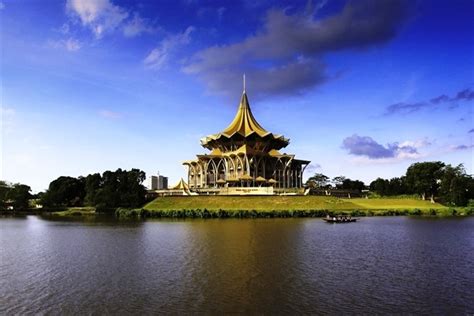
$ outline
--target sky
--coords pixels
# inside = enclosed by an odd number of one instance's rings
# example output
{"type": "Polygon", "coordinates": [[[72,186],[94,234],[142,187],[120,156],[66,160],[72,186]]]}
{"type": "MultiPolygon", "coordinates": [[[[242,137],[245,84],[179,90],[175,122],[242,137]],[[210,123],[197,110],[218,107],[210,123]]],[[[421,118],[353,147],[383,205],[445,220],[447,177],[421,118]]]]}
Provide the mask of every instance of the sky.
{"type": "Polygon", "coordinates": [[[342,175],[369,183],[377,177],[389,178],[403,175],[409,164],[422,161],[442,161],[453,165],[464,164],[468,173],[473,174],[474,34],[474,2],[470,0],[438,1],[359,0],[275,1],[125,0],[0,0],[1,56],[1,162],[0,179],[31,185],[33,192],[45,190],[51,181],[62,175],[77,176],[108,170],[138,168],[150,175],[158,173],[168,176],[171,184],[187,174],[182,162],[208,151],[199,144],[199,138],[222,131],[234,117],[242,91],[242,75],[246,73],[246,91],[255,117],[266,130],[289,137],[290,145],[281,151],[312,162],[305,174],[323,173],[330,177],[342,175]]]}

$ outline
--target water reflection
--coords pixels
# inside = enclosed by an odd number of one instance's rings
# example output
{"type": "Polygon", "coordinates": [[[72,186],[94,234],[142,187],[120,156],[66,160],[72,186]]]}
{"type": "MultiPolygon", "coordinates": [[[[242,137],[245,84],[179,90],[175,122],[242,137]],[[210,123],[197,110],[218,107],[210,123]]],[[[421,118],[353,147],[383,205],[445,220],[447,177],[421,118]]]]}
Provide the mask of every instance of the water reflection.
{"type": "Polygon", "coordinates": [[[0,314],[37,313],[71,314],[76,313],[116,314],[131,313],[217,313],[232,312],[255,313],[348,313],[358,312],[397,313],[466,313],[474,310],[469,296],[474,286],[474,278],[471,270],[474,265],[474,219],[429,221],[406,218],[367,218],[354,225],[328,225],[317,219],[205,220],[170,221],[166,220],[134,221],[117,221],[112,218],[85,220],[44,219],[31,215],[26,219],[0,218],[0,314]]]}

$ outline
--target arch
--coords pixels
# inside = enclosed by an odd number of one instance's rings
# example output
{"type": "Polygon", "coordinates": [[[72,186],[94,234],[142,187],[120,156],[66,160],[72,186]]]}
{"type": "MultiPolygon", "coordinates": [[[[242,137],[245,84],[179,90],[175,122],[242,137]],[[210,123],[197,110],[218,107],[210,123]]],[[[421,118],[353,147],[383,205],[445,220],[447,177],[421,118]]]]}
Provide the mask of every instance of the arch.
{"type": "Polygon", "coordinates": [[[207,186],[214,186],[216,185],[217,175],[217,167],[213,159],[210,159],[207,164],[206,178],[207,186]]]}
{"type": "Polygon", "coordinates": [[[234,160],[231,158],[233,157],[226,157],[227,168],[228,176],[231,178],[236,178],[236,166],[234,160]]]}
{"type": "Polygon", "coordinates": [[[237,154],[235,157],[236,174],[235,172],[236,178],[237,178],[243,175],[245,166],[243,160],[237,154]]]}
{"type": "Polygon", "coordinates": [[[220,158],[219,161],[216,166],[216,176],[217,180],[222,179],[222,180],[226,180],[226,172],[227,170],[225,160],[224,158],[220,158]]]}

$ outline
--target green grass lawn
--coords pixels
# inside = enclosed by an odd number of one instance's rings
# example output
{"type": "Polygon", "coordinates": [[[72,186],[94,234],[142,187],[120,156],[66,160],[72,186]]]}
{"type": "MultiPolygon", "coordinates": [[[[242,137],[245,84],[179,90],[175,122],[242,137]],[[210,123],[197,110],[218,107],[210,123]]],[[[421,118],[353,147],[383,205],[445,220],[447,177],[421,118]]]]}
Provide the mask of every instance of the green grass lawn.
{"type": "Polygon", "coordinates": [[[405,199],[407,198],[400,199],[392,198],[376,199],[372,199],[356,198],[350,200],[360,209],[405,209],[409,210],[414,209],[422,209],[420,210],[429,209],[447,209],[447,207],[442,205],[438,203],[432,203],[429,201],[425,201],[418,199],[405,199]]]}
{"type": "Polygon", "coordinates": [[[52,214],[56,216],[85,216],[96,215],[96,211],[95,207],[70,207],[63,211],[53,212],[52,214]]]}
{"type": "Polygon", "coordinates": [[[325,209],[334,211],[341,210],[386,210],[391,209],[406,210],[421,209],[419,210],[438,209],[446,209],[448,208],[438,203],[433,204],[429,201],[425,201],[414,199],[365,199],[361,198],[347,199],[342,199],[333,197],[317,196],[192,196],[190,197],[160,197],[147,204],[144,209],[151,211],[158,210],[170,210],[197,209],[218,210],[220,209],[229,211],[236,210],[276,211],[283,210],[320,210],[325,209]]]}

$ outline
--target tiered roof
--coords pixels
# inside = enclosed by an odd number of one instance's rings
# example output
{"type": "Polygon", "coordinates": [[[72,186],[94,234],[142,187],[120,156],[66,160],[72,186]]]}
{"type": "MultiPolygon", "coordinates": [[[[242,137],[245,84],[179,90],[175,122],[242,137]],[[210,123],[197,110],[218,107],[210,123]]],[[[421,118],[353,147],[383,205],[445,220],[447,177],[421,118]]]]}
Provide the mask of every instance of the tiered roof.
{"type": "Polygon", "coordinates": [[[241,98],[238,110],[233,120],[227,128],[222,132],[204,137],[201,141],[202,146],[209,149],[213,149],[216,148],[217,143],[221,141],[232,140],[232,139],[239,140],[255,137],[268,141],[272,141],[273,145],[272,147],[278,149],[285,147],[289,144],[289,140],[282,135],[276,135],[266,130],[260,125],[252,114],[246,93],[244,91],[241,98]]]}

